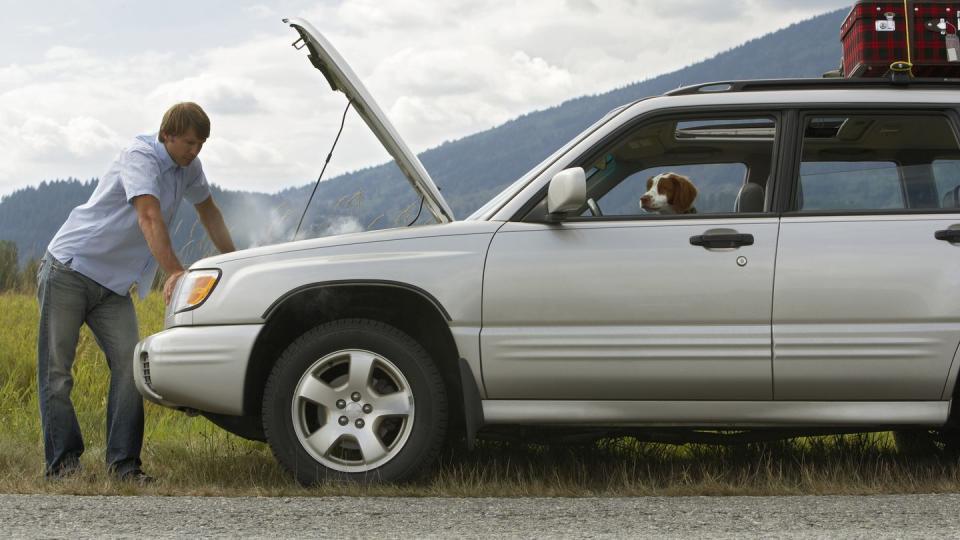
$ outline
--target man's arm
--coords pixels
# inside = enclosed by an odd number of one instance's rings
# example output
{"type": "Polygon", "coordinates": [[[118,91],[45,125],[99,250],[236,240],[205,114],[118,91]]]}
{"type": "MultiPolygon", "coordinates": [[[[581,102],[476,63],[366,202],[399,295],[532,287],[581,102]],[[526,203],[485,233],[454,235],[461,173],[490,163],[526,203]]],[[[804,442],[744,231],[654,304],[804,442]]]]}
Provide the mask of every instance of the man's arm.
{"type": "Polygon", "coordinates": [[[159,200],[151,195],[141,195],[133,198],[132,202],[138,215],[138,223],[151,252],[164,272],[169,276],[163,286],[164,303],[168,304],[177,281],[184,272],[184,268],[174,252],[167,228],[163,220],[159,200]]]}
{"type": "Polygon", "coordinates": [[[200,221],[213,243],[221,253],[228,253],[236,250],[230,234],[227,228],[222,215],[212,196],[195,205],[200,221]]]}

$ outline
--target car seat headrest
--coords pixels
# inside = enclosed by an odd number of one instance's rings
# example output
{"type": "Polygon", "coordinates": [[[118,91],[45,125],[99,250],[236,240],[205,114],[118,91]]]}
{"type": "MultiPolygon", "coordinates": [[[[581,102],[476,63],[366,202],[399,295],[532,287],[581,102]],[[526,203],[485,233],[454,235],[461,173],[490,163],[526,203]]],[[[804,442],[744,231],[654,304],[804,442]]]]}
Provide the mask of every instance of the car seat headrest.
{"type": "Polygon", "coordinates": [[[944,208],[960,208],[960,184],[954,188],[946,192],[942,200],[941,207],[944,208]]]}
{"type": "Polygon", "coordinates": [[[763,187],[755,183],[747,182],[741,188],[737,197],[735,205],[735,212],[742,213],[759,213],[764,211],[764,191],[763,187]]]}

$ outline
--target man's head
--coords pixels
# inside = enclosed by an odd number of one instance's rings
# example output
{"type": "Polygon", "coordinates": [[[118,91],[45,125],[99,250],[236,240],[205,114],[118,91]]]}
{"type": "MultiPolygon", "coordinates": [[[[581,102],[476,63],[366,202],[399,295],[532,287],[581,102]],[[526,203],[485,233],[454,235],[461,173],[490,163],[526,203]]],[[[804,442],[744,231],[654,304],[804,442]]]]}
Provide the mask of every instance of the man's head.
{"type": "Polygon", "coordinates": [[[180,166],[187,166],[194,160],[199,153],[210,132],[210,120],[200,106],[191,102],[183,102],[175,105],[166,111],[163,117],[158,138],[164,145],[171,158],[180,166]]]}

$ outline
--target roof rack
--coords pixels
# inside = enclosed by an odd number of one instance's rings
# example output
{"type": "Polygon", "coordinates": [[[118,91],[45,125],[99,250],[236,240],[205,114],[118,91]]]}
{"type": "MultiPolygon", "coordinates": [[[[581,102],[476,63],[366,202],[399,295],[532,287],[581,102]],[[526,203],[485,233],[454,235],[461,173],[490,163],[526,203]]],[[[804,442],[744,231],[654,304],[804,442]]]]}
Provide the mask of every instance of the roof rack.
{"type": "Polygon", "coordinates": [[[809,79],[783,79],[761,80],[720,81],[682,87],[664,94],[666,96],[695,95],[700,94],[780,90],[823,89],[874,88],[938,87],[954,87],[960,89],[960,79],[954,78],[918,78],[902,80],[892,80],[884,78],[862,78],[852,79],[830,78],[813,78],[809,79]]]}

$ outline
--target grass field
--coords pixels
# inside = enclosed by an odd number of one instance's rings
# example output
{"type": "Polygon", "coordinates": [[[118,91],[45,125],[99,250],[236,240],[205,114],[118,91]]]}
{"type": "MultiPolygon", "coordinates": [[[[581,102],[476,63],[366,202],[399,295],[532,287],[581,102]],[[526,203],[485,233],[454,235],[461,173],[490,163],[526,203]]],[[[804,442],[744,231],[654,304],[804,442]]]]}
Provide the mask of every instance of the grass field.
{"type": "MultiPolygon", "coordinates": [[[[456,496],[558,496],[851,494],[960,492],[960,467],[957,462],[930,457],[909,459],[896,453],[889,434],[801,439],[772,444],[723,447],[697,445],[677,446],[637,443],[628,439],[607,441],[587,447],[571,447],[486,443],[473,452],[445,453],[434,476],[413,485],[368,487],[326,485],[307,490],[298,486],[279,468],[266,445],[238,439],[199,417],[195,418],[147,403],[144,468],[160,480],[144,489],[111,481],[104,471],[104,429],[108,371],[104,357],[86,328],[82,333],[76,361],[73,397],[86,443],[82,475],[54,484],[44,480],[35,377],[37,304],[31,295],[0,294],[0,493],[219,495],[359,495],[456,496]]],[[[158,331],[162,325],[162,301],[154,294],[137,306],[142,336],[158,331]]]]}

